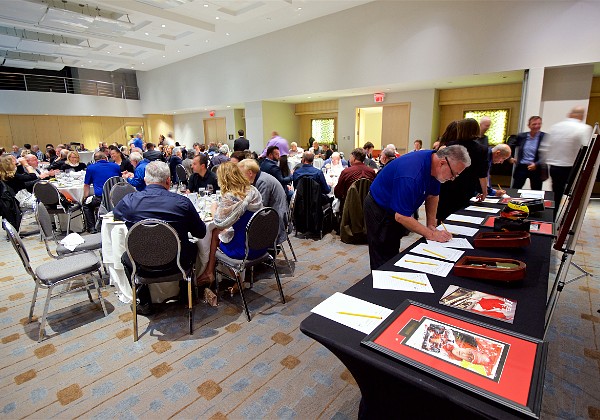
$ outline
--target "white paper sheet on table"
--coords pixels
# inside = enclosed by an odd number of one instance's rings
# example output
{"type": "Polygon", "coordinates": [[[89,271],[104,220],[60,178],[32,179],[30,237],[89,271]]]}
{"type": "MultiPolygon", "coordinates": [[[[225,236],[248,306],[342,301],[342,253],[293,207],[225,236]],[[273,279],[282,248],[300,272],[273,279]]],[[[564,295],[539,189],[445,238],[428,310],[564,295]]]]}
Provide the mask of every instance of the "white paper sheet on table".
{"type": "Polygon", "coordinates": [[[495,208],[479,206],[469,206],[464,209],[466,210],[478,212],[491,213],[497,213],[501,210],[499,208],[495,208]]]}
{"type": "Polygon", "coordinates": [[[520,194],[521,198],[533,198],[544,199],[545,195],[545,191],[537,190],[525,190],[521,189],[517,191],[520,194]]]}
{"type": "Polygon", "coordinates": [[[468,236],[472,236],[476,234],[479,229],[478,228],[474,228],[466,227],[450,224],[444,224],[444,226],[441,225],[437,227],[437,230],[446,230],[454,235],[454,234],[459,235],[468,236]]]}
{"type": "Polygon", "coordinates": [[[414,248],[409,251],[412,253],[423,255],[428,257],[439,258],[455,262],[458,261],[464,252],[464,251],[451,248],[447,247],[443,247],[435,245],[420,243],[414,248]]]}
{"type": "Polygon", "coordinates": [[[473,247],[468,241],[466,238],[458,238],[454,237],[450,241],[441,243],[436,241],[428,240],[427,241],[428,244],[432,244],[436,246],[464,249],[473,249],[473,247]]]}
{"type": "Polygon", "coordinates": [[[448,216],[446,220],[450,221],[454,221],[466,223],[470,223],[479,225],[480,224],[484,221],[484,217],[478,217],[461,215],[457,214],[453,214],[449,216],[448,216]]]}
{"type": "Polygon", "coordinates": [[[321,303],[311,310],[312,313],[318,314],[341,324],[364,333],[369,334],[388,316],[393,312],[392,310],[339,292],[336,293],[321,303]],[[338,312],[344,312],[356,315],[341,314],[338,312]]]}
{"type": "Polygon", "coordinates": [[[393,265],[400,267],[443,277],[446,277],[452,268],[454,264],[442,261],[410,254],[406,254],[397,262],[393,265]]]}
{"type": "Polygon", "coordinates": [[[484,200],[480,201],[476,198],[478,197],[473,197],[469,200],[472,202],[480,202],[485,203],[496,204],[499,202],[500,198],[492,198],[486,197],[484,200]]]}
{"type": "Polygon", "coordinates": [[[66,248],[71,251],[74,251],[78,245],[83,244],[85,241],[83,237],[82,237],[77,233],[73,232],[61,240],[60,243],[66,248]]]}
{"type": "Polygon", "coordinates": [[[416,292],[431,293],[435,293],[426,274],[422,273],[399,272],[374,270],[372,271],[373,281],[373,288],[416,292]]]}

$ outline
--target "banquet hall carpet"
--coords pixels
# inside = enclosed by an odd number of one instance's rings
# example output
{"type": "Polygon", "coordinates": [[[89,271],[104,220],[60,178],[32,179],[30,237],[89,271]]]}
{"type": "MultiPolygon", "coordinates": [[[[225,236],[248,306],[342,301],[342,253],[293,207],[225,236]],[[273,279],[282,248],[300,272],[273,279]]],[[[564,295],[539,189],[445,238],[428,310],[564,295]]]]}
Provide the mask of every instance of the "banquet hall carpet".
{"type": "MultiPolygon", "coordinates": [[[[46,331],[49,337],[37,344],[39,322],[26,323],[33,284],[3,233],[0,243],[0,418],[143,418],[195,418],[208,419],[309,418],[352,419],[357,417],[360,392],[351,375],[333,354],[299,331],[299,325],[313,307],[336,291],[343,291],[369,273],[368,247],[342,244],[337,236],[329,234],[321,240],[291,238],[299,261],[291,272],[280,257],[279,262],[287,304],[281,305],[274,279],[265,271],[260,273],[253,289],[246,291],[253,318],[251,322],[246,321],[239,296],[224,298],[216,309],[200,302],[195,307],[194,335],[186,334],[187,315],[183,307],[175,303],[150,318],[139,317],[140,340],[134,344],[132,334],[132,314],[128,305],[120,302],[110,286],[104,289],[109,315],[105,318],[98,304],[91,304],[82,291],[52,301],[46,331]]],[[[544,389],[542,418],[600,418],[600,279],[588,277],[568,285],[562,294],[548,334],[550,346],[544,389]]],[[[600,275],[600,202],[594,201],[590,206],[574,260],[590,271],[600,275]]],[[[23,239],[35,265],[49,259],[37,235],[23,239]]],[[[45,293],[38,298],[34,315],[41,316],[45,293]]],[[[403,249],[417,238],[412,236],[401,241],[403,249]]]]}

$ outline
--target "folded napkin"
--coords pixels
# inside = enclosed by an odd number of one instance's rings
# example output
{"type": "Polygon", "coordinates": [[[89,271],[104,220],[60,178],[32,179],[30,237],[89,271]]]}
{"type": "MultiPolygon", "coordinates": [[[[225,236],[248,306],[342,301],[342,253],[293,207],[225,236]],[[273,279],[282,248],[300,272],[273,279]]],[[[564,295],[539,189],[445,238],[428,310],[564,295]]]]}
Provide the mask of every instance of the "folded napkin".
{"type": "Polygon", "coordinates": [[[82,237],[77,233],[71,233],[60,241],[61,244],[71,251],[75,250],[75,248],[79,245],[84,243],[85,241],[83,237],[82,237]]]}

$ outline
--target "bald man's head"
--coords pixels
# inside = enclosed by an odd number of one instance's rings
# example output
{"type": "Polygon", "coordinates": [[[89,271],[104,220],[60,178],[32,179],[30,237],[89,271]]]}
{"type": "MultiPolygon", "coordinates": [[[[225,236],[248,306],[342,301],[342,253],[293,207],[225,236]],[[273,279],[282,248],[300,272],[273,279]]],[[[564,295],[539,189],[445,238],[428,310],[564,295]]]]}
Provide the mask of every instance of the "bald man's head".
{"type": "Polygon", "coordinates": [[[569,114],[570,119],[571,118],[578,119],[581,121],[583,121],[585,113],[585,108],[581,106],[577,106],[573,108],[569,114]]]}

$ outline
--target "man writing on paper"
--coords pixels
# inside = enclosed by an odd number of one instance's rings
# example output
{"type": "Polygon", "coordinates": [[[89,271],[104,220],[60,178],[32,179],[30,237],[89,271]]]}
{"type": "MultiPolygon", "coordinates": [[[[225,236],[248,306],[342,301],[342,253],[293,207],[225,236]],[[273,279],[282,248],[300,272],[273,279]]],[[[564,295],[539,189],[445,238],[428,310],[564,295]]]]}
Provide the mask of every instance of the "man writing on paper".
{"type": "Polygon", "coordinates": [[[445,230],[436,230],[436,217],[440,184],[458,177],[463,170],[471,165],[471,161],[465,146],[453,145],[437,151],[425,150],[406,154],[390,162],[374,181],[364,203],[364,208],[371,269],[377,269],[399,253],[400,241],[406,230],[417,233],[430,240],[447,243],[453,236],[445,230]],[[425,202],[427,226],[421,224],[411,216],[423,203],[425,202]]]}

